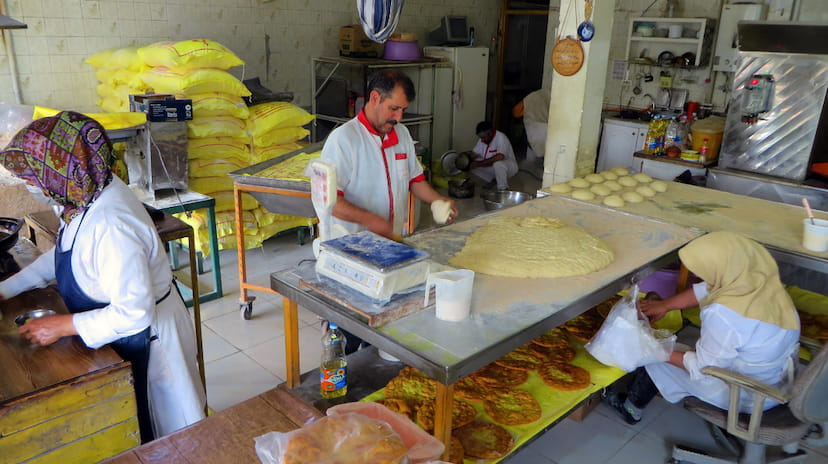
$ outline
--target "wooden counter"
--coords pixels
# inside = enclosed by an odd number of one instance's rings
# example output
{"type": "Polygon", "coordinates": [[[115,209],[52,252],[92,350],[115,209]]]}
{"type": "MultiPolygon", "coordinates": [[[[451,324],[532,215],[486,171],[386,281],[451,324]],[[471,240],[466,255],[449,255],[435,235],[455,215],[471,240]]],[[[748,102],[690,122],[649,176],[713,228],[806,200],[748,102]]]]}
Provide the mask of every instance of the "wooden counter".
{"type": "Polygon", "coordinates": [[[0,461],[19,463],[66,462],[96,462],[138,445],[140,441],[130,363],[121,359],[109,346],[94,350],[86,347],[78,336],[65,337],[50,346],[42,347],[31,344],[18,334],[13,318],[32,309],[47,308],[62,313],[69,313],[56,290],[50,287],[25,293],[9,300],[0,301],[0,370],[0,461]]]}
{"type": "Polygon", "coordinates": [[[301,427],[313,419],[323,417],[320,412],[291,393],[283,387],[278,387],[211,416],[197,423],[154,441],[105,461],[106,464],[228,464],[259,464],[260,461],[256,455],[254,438],[269,432],[287,432],[301,427]]]}

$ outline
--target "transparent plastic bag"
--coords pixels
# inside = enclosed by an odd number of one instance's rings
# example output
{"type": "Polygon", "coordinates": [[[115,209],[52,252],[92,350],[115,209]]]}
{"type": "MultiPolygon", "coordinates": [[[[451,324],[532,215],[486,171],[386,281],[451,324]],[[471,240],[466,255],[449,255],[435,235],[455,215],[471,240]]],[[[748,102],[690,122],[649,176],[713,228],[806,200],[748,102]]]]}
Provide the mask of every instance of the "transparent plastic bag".
{"type": "Polygon", "coordinates": [[[586,350],[602,363],[619,368],[627,372],[631,372],[638,367],[654,363],[668,361],[675,344],[676,336],[666,329],[653,329],[648,320],[637,307],[636,300],[638,293],[637,284],[620,300],[616,303],[608,315],[601,328],[585,346],[586,350]]]}

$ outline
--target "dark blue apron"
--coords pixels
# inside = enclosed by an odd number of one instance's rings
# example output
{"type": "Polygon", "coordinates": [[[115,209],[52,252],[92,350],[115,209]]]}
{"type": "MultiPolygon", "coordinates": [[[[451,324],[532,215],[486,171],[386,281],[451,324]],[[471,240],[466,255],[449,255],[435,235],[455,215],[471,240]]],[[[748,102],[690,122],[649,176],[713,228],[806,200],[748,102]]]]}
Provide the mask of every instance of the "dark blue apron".
{"type": "MultiPolygon", "coordinates": [[[[127,336],[110,343],[111,347],[125,360],[131,362],[136,398],[138,418],[142,444],[154,439],[149,407],[147,377],[150,348],[150,328],[148,327],[142,331],[131,336],[127,336]]],[[[78,231],[73,239],[71,247],[66,251],[60,251],[64,228],[60,230],[55,251],[55,269],[58,290],[64,302],[72,314],[105,307],[110,303],[96,301],[88,296],[79,286],[74,276],[71,265],[71,260],[74,246],[81,224],[79,224],[78,231]]],[[[84,212],[80,222],[84,219],[86,212],[84,212]]]]}

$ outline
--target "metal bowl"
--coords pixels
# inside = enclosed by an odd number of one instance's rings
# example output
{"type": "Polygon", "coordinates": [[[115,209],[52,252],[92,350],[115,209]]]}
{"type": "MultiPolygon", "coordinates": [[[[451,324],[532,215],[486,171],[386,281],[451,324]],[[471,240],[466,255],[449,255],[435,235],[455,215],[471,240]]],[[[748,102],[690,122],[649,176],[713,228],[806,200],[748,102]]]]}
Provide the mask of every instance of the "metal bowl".
{"type": "Polygon", "coordinates": [[[468,198],[474,196],[475,184],[468,178],[461,181],[459,180],[449,180],[448,185],[448,192],[451,197],[460,199],[461,198],[468,198]]]}
{"type": "Polygon", "coordinates": [[[494,191],[481,194],[484,203],[485,209],[490,211],[517,205],[534,197],[532,195],[518,191],[494,191]]]}
{"type": "Polygon", "coordinates": [[[22,224],[20,220],[14,218],[0,217],[0,252],[6,251],[12,248],[16,243],[18,239],[18,234],[22,224]]]}
{"type": "Polygon", "coordinates": [[[55,311],[47,309],[37,309],[35,310],[29,311],[16,317],[14,320],[15,324],[19,327],[22,326],[31,319],[35,319],[50,316],[58,314],[55,311]]]}

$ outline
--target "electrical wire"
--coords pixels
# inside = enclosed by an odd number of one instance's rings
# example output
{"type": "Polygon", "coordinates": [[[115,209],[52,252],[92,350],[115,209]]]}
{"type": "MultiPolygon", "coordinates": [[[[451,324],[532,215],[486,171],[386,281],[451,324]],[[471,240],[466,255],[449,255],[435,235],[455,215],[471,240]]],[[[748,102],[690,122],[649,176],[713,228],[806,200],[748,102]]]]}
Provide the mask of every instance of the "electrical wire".
{"type": "MultiPolygon", "coordinates": [[[[173,183],[172,176],[170,175],[165,162],[162,155],[160,148],[155,141],[150,130],[148,128],[146,131],[150,142],[157,152],[160,163],[170,185],[175,195],[179,205],[188,219],[192,217],[192,211],[185,210],[183,202],[180,197],[177,189],[173,187],[173,183]]],[[[149,188],[153,189],[153,186],[149,184],[149,188]]]]}
{"type": "Polygon", "coordinates": [[[650,4],[650,5],[646,7],[640,15],[642,18],[647,12],[658,0],[653,0],[650,4]]]}

